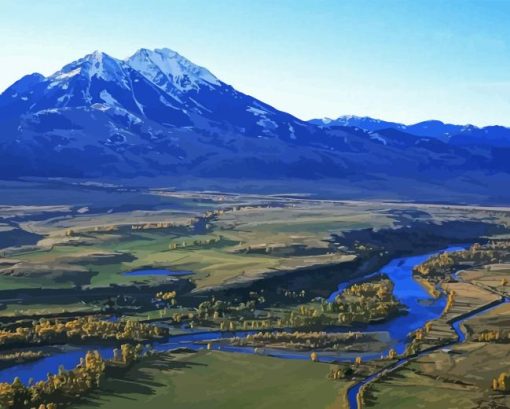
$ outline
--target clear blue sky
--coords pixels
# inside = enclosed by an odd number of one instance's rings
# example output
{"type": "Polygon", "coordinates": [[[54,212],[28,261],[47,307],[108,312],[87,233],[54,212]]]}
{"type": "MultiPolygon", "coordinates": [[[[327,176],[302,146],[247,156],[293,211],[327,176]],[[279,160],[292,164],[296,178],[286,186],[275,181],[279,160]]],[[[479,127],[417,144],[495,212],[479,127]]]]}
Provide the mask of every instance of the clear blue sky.
{"type": "Polygon", "coordinates": [[[326,116],[333,117],[344,114],[368,115],[384,119],[411,122],[434,118],[457,123],[492,124],[510,124],[510,1],[430,0],[426,1],[240,0],[147,0],[143,1],[117,0],[0,0],[0,86],[2,90],[24,74],[37,71],[47,75],[69,62],[97,49],[119,58],[127,57],[139,48],[169,47],[197,63],[210,69],[216,76],[240,90],[304,119],[326,116]]]}

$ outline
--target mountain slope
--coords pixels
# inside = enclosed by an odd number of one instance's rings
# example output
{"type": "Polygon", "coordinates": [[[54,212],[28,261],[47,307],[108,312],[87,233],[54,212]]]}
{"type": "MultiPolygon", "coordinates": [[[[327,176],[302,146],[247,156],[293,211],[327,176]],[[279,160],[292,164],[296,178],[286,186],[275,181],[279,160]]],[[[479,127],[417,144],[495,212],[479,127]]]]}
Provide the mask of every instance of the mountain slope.
{"type": "Polygon", "coordinates": [[[69,64],[47,78],[37,73],[25,76],[0,95],[0,177],[44,176],[109,179],[156,178],[164,177],[175,182],[194,178],[212,181],[209,185],[225,179],[237,181],[269,181],[314,180],[313,189],[325,181],[333,186],[354,187],[358,190],[381,188],[408,191],[411,198],[422,185],[455,185],[462,179],[462,190],[480,191],[487,174],[507,178],[510,167],[492,147],[474,144],[442,143],[441,124],[424,123],[411,127],[364,118],[345,117],[341,126],[320,126],[304,121],[234,89],[207,70],[168,49],[141,49],[128,59],[120,60],[101,52],[95,52],[69,64]],[[424,129],[434,129],[434,136],[416,135],[424,129]]]}
{"type": "MultiPolygon", "coordinates": [[[[0,144],[4,160],[0,165],[0,174],[5,176],[50,175],[80,176],[149,174],[178,173],[200,168],[200,164],[210,158],[223,162],[222,155],[236,155],[241,158],[244,154],[268,156],[285,149],[285,141],[292,141],[294,145],[302,145],[322,134],[313,126],[236,90],[218,79],[204,68],[197,66],[171,50],[165,49],[151,51],[142,49],[124,62],[100,52],[95,52],[67,65],[47,79],[39,74],[24,77],[0,95],[0,129],[2,133],[0,144]],[[253,139],[259,142],[248,142],[245,138],[253,139]],[[91,162],[97,166],[90,170],[91,162]]],[[[290,149],[286,161],[294,156],[290,149]]]]}

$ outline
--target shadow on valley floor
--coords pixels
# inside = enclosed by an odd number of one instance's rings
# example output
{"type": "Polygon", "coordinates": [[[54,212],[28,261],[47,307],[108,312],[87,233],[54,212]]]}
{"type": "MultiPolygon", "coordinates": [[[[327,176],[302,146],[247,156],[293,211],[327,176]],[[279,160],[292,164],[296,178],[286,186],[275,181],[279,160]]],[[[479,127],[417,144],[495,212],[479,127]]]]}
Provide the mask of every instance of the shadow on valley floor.
{"type": "Polygon", "coordinates": [[[128,370],[127,374],[119,370],[111,370],[101,389],[82,401],[89,407],[101,407],[103,399],[114,397],[128,401],[140,400],[140,395],[144,395],[148,397],[156,394],[156,389],[168,386],[164,383],[157,381],[154,375],[161,371],[167,371],[192,370],[197,367],[206,367],[207,365],[202,363],[185,361],[176,359],[170,355],[166,354],[162,356],[156,356],[143,362],[143,370],[140,365],[136,364],[128,370]]]}

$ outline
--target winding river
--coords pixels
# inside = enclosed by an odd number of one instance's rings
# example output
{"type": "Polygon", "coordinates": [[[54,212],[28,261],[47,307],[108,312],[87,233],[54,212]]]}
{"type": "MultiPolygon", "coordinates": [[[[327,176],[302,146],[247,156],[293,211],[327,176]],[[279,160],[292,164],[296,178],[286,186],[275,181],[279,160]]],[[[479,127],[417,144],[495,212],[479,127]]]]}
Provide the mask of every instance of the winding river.
{"type": "MultiPolygon", "coordinates": [[[[412,270],[414,266],[421,263],[434,254],[461,250],[466,247],[452,246],[438,252],[394,259],[373,275],[384,273],[394,282],[394,294],[408,309],[408,313],[388,321],[356,327],[356,330],[367,332],[387,332],[391,339],[391,347],[402,353],[405,349],[409,332],[419,329],[428,321],[440,316],[445,306],[445,297],[435,299],[418,283],[412,278],[412,270]]],[[[24,382],[46,379],[47,373],[55,373],[61,365],[66,369],[73,369],[88,350],[97,349],[105,359],[110,359],[113,355],[112,347],[86,345],[77,347],[71,346],[49,356],[30,363],[20,364],[0,370],[0,382],[11,382],[17,376],[24,382]]],[[[230,338],[235,336],[244,337],[248,334],[256,331],[221,332],[190,332],[184,334],[169,337],[167,341],[153,344],[153,348],[158,351],[166,351],[178,348],[186,348],[197,350],[205,348],[204,341],[230,338]]],[[[233,346],[222,344],[213,344],[214,348],[229,352],[258,353],[288,359],[309,359],[309,352],[264,349],[255,351],[254,348],[233,346]]],[[[348,390],[348,397],[351,409],[358,409],[356,397],[361,387],[376,378],[381,373],[376,373],[354,385],[348,390]]],[[[323,362],[340,361],[352,361],[355,357],[355,353],[319,353],[319,360],[323,362]]],[[[331,302],[338,293],[348,286],[356,282],[366,280],[366,276],[361,278],[339,284],[338,289],[328,298],[331,302]]],[[[465,316],[452,324],[459,337],[459,341],[464,341],[464,335],[460,327],[465,319],[469,318],[474,315],[465,316]]],[[[363,355],[365,359],[377,358],[386,351],[379,351],[376,353],[363,355]]],[[[344,332],[352,330],[344,327],[330,329],[336,332],[344,332]]],[[[408,360],[402,359],[393,365],[392,369],[404,364],[408,360]]]]}

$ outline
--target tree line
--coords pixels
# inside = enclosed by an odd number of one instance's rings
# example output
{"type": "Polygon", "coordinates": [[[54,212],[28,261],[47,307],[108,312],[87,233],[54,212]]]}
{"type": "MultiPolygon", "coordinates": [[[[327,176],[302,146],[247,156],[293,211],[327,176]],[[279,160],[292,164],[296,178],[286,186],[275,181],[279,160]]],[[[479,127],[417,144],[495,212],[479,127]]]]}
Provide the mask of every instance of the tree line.
{"type": "Polygon", "coordinates": [[[71,370],[66,370],[61,366],[57,374],[48,374],[47,379],[34,383],[30,382],[25,386],[17,376],[11,383],[0,383],[0,407],[4,409],[57,409],[57,407],[69,405],[90,391],[100,386],[107,373],[107,368],[114,367],[126,369],[133,363],[142,358],[145,354],[150,353],[142,345],[122,344],[120,348],[115,350],[113,360],[104,360],[98,351],[89,351],[76,367],[71,370]]]}
{"type": "Polygon", "coordinates": [[[138,341],[159,339],[168,334],[168,330],[166,329],[132,320],[127,320],[114,322],[102,320],[92,316],[71,319],[67,321],[43,319],[37,321],[33,321],[30,326],[20,326],[13,330],[0,330],[0,346],[23,346],[49,343],[98,340],[125,341],[138,341]]]}

